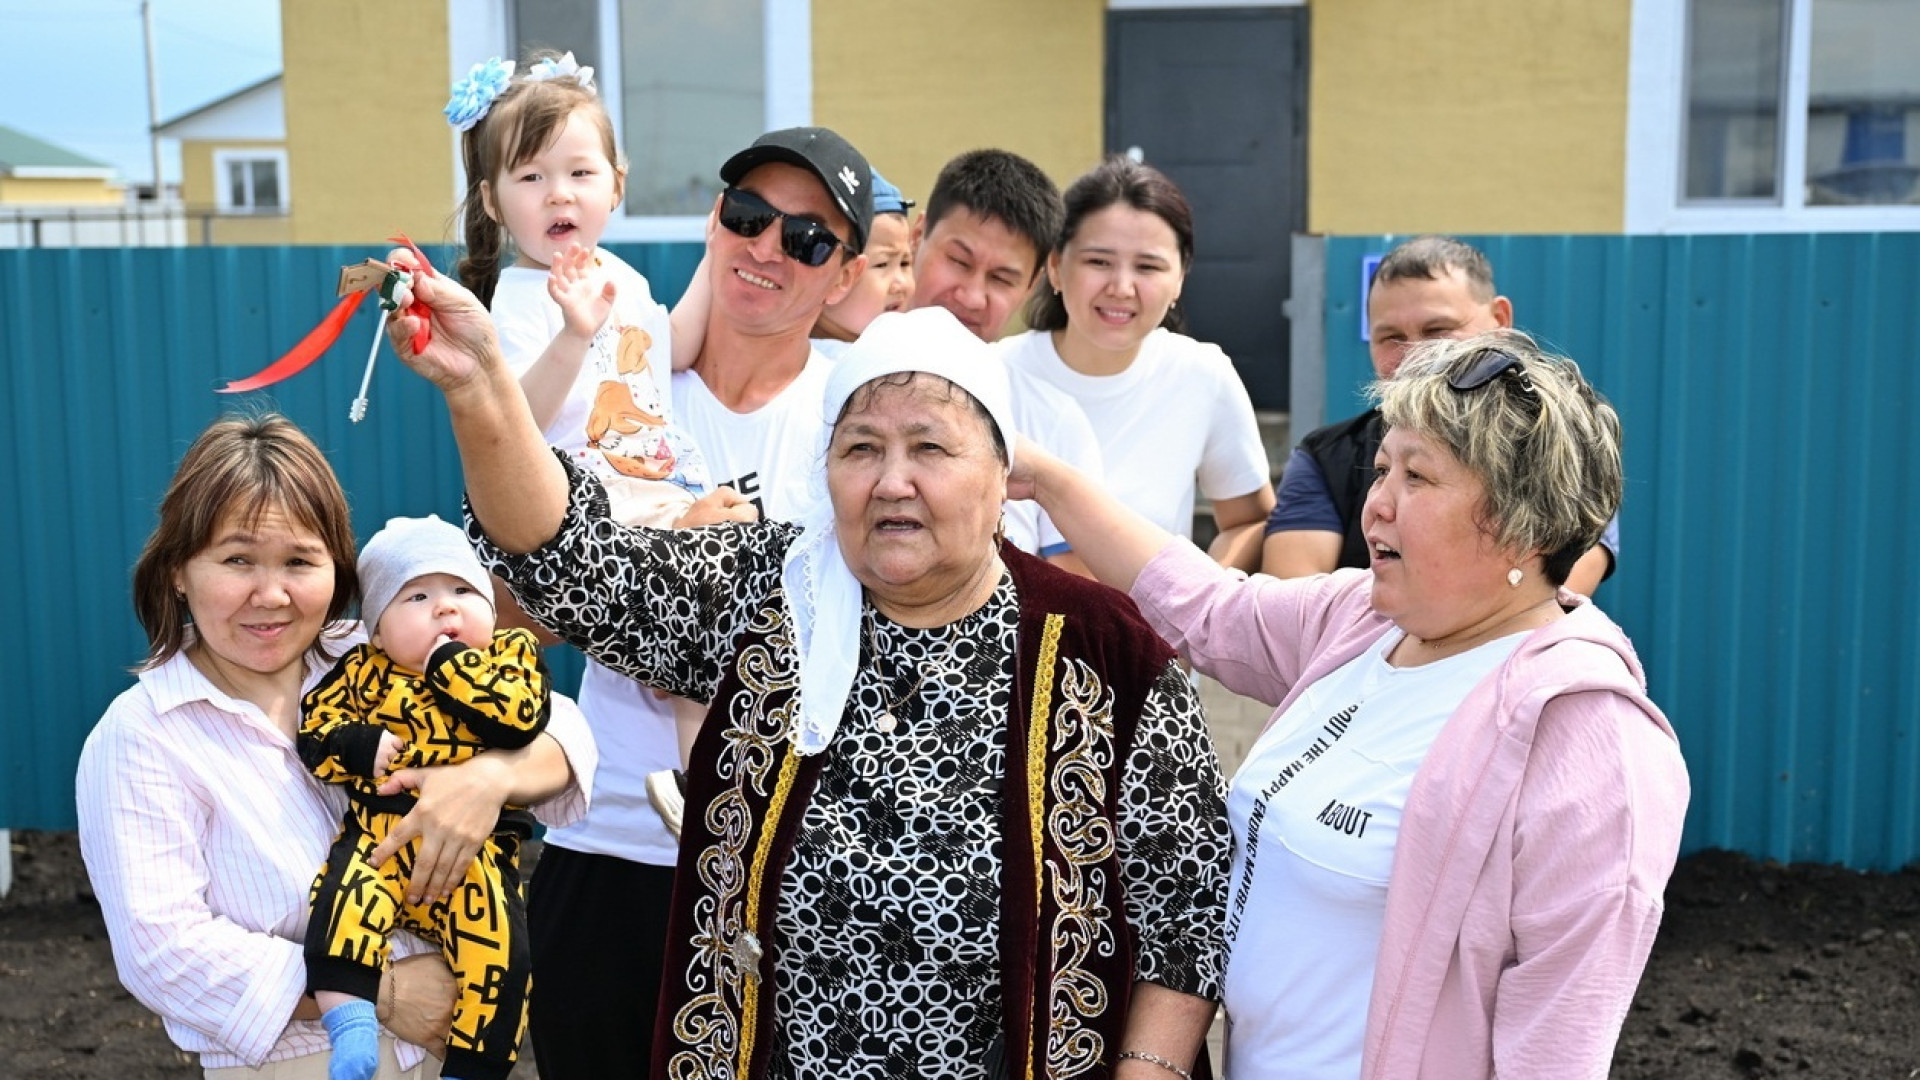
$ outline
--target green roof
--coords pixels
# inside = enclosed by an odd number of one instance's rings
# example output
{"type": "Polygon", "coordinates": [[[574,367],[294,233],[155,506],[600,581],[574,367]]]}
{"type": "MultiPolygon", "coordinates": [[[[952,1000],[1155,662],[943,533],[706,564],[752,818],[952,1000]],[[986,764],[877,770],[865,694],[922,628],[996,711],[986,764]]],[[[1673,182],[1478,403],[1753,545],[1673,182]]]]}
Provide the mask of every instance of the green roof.
{"type": "Polygon", "coordinates": [[[73,152],[15,129],[0,125],[0,171],[10,172],[22,169],[86,170],[112,170],[112,165],[73,152]]]}

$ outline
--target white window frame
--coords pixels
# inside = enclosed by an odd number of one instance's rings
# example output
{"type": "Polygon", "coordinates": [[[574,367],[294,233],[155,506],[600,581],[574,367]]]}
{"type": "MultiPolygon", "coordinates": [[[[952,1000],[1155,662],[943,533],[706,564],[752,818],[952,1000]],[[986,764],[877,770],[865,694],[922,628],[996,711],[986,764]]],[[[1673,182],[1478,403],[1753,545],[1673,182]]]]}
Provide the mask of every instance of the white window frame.
{"type": "Polygon", "coordinates": [[[1810,206],[1805,204],[1807,116],[1813,0],[1786,0],[1788,8],[1782,124],[1779,136],[1781,198],[1768,206],[1742,201],[1718,205],[1684,200],[1687,25],[1692,0],[1633,0],[1628,89],[1624,231],[1629,234],[1920,231],[1920,206],[1810,206]]]}
{"type": "MultiPolygon", "coordinates": [[[[212,156],[216,207],[220,213],[234,215],[284,215],[290,213],[290,179],[287,154],[284,149],[260,148],[213,149],[212,156]],[[269,161],[275,164],[279,185],[280,201],[274,207],[241,206],[233,204],[228,178],[230,164],[252,162],[269,161]]],[[[251,195],[252,181],[249,173],[248,188],[251,195]]]]}
{"type": "MultiPolygon", "coordinates": [[[[812,123],[811,0],[762,0],[764,21],[765,131],[812,123]]],[[[622,242],[705,241],[706,216],[632,216],[616,213],[609,221],[603,239],[622,242]]],[[[616,131],[624,131],[621,74],[623,69],[619,53],[621,0],[599,0],[599,31],[603,63],[595,73],[616,131]]],[[[722,162],[712,163],[716,174],[722,162]]]]}
{"type": "MultiPolygon", "coordinates": [[[[765,95],[765,130],[812,124],[811,0],[763,0],[765,95]]],[[[507,55],[512,49],[506,0],[484,4],[447,0],[450,32],[449,86],[465,76],[477,58],[507,55]]],[[[624,131],[620,46],[620,0],[598,0],[597,15],[601,57],[594,78],[617,132],[624,131]]],[[[632,217],[616,212],[609,220],[602,239],[615,242],[704,241],[706,217],[685,215],[632,217]]],[[[456,206],[466,191],[458,137],[452,140],[456,206]]],[[[712,163],[716,176],[721,162],[712,163]]]]}

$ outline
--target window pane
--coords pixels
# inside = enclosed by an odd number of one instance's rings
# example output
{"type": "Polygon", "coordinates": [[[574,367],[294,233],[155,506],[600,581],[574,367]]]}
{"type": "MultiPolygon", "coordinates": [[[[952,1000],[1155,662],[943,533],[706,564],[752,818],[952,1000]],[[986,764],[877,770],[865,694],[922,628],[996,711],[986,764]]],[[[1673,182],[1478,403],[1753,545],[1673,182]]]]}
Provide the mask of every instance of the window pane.
{"type": "Polygon", "coordinates": [[[1689,200],[1744,199],[1779,199],[1779,134],[1781,118],[1783,39],[1786,0],[1693,0],[1689,18],[1685,198],[1689,200]]]}
{"type": "Polygon", "coordinates": [[[601,54],[598,35],[597,0],[514,0],[509,6],[514,22],[514,37],[518,43],[514,58],[523,62],[534,50],[549,50],[562,53],[571,51],[579,64],[599,68],[601,54]]]}
{"type": "Polygon", "coordinates": [[[248,196],[246,162],[242,161],[229,161],[227,166],[229,193],[228,205],[234,209],[245,209],[251,204],[248,196]]]}
{"type": "Polygon", "coordinates": [[[625,206],[628,216],[706,214],[721,186],[716,172],[728,156],[748,145],[765,127],[763,19],[760,0],[621,0],[621,51],[624,149],[630,165],[625,206]]]}
{"type": "Polygon", "coordinates": [[[281,204],[278,189],[278,166],[276,161],[268,159],[250,162],[252,181],[253,209],[271,210],[280,208],[281,204]]]}
{"type": "Polygon", "coordinates": [[[1807,117],[1807,203],[1812,204],[1920,204],[1920,62],[1914,50],[1920,46],[1920,4],[1912,0],[1814,0],[1812,9],[1807,117]]]}

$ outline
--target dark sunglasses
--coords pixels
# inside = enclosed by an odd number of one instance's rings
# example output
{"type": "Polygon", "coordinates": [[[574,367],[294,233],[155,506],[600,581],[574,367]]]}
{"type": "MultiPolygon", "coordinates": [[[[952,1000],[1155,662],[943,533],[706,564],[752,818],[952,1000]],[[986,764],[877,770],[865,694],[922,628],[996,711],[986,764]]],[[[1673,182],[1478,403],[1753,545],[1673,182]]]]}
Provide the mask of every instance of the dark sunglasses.
{"type": "Polygon", "coordinates": [[[729,231],[744,238],[757,237],[776,220],[781,221],[781,248],[786,255],[808,267],[818,267],[826,263],[837,249],[846,245],[823,224],[785,213],[751,192],[729,186],[723,193],[718,221],[729,231]]]}
{"type": "Polygon", "coordinates": [[[1478,389],[1510,371],[1517,373],[1514,381],[1526,392],[1532,393],[1534,388],[1521,360],[1509,353],[1499,349],[1488,349],[1469,367],[1448,377],[1448,385],[1457,392],[1468,392],[1478,389]]]}

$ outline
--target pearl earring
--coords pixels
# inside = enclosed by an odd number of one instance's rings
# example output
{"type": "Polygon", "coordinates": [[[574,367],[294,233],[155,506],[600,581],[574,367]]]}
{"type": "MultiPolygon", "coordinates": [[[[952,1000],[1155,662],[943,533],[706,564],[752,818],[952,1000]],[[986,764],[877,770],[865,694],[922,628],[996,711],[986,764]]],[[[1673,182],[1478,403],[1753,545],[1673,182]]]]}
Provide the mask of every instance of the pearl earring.
{"type": "Polygon", "coordinates": [[[1516,588],[1520,585],[1524,577],[1523,571],[1517,567],[1512,567],[1507,574],[1507,580],[1510,586],[1516,588]]]}

